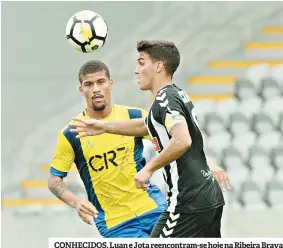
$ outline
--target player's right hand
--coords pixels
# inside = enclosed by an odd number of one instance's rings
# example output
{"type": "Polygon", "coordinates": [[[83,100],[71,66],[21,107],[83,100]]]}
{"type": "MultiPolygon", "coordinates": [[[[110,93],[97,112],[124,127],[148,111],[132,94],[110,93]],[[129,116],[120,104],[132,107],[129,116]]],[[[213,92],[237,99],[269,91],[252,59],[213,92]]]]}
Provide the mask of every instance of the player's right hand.
{"type": "Polygon", "coordinates": [[[77,138],[80,138],[88,136],[93,136],[101,134],[105,132],[104,127],[105,122],[103,121],[97,120],[91,119],[93,120],[87,120],[76,117],[72,118],[72,120],[76,122],[69,123],[69,126],[74,128],[69,130],[71,131],[69,132],[77,133],[79,134],[75,137],[77,138]]]}
{"type": "Polygon", "coordinates": [[[78,214],[82,220],[86,223],[90,225],[93,225],[94,221],[93,222],[93,218],[97,218],[98,216],[98,212],[94,205],[90,202],[88,200],[82,199],[78,199],[75,204],[75,207],[78,213],[78,214]]]}

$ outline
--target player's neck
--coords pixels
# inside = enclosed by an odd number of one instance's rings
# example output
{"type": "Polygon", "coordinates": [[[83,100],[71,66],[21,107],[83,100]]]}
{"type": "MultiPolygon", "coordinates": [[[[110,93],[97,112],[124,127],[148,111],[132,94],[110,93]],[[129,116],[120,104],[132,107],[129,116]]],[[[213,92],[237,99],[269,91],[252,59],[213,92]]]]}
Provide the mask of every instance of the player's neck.
{"type": "Polygon", "coordinates": [[[111,113],[112,111],[112,104],[110,104],[106,106],[104,110],[100,111],[94,111],[91,107],[87,107],[87,111],[86,109],[87,114],[90,118],[99,120],[107,118],[111,113]]]}
{"type": "Polygon", "coordinates": [[[158,91],[167,86],[168,85],[172,85],[173,83],[171,78],[162,78],[164,79],[155,80],[155,82],[153,84],[151,92],[152,92],[154,98],[157,95],[158,91]]]}

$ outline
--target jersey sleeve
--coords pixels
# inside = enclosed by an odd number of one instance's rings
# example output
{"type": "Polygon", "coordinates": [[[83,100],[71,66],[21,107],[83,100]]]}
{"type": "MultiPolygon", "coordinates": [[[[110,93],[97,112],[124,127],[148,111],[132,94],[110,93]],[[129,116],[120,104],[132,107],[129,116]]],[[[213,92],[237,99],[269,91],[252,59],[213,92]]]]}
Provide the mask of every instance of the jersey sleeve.
{"type": "Polygon", "coordinates": [[[182,96],[175,92],[173,92],[170,94],[167,93],[165,99],[163,96],[163,99],[161,98],[156,97],[157,102],[158,102],[159,113],[159,118],[158,118],[161,124],[164,125],[168,133],[170,133],[171,128],[175,125],[181,122],[186,122],[186,120],[184,110],[184,105],[185,103],[182,96]],[[163,100],[162,102],[161,99],[163,100]]]}
{"type": "Polygon", "coordinates": [[[59,132],[57,142],[55,154],[51,162],[50,173],[53,175],[61,177],[66,177],[74,161],[74,157],[75,157],[73,148],[67,139],[64,135],[63,132],[59,132]]]}

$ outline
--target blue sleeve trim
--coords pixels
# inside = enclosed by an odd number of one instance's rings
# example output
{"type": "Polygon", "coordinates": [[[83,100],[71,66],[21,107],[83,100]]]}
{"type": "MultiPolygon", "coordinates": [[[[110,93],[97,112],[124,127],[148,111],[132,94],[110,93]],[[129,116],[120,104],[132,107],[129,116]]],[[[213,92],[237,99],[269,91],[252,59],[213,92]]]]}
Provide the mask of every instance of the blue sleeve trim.
{"type": "Polygon", "coordinates": [[[67,176],[67,172],[63,172],[56,169],[52,167],[50,167],[50,173],[55,176],[57,176],[63,178],[67,176]]]}
{"type": "Polygon", "coordinates": [[[141,110],[137,109],[128,109],[128,111],[130,119],[142,118],[142,114],[141,110]]]}

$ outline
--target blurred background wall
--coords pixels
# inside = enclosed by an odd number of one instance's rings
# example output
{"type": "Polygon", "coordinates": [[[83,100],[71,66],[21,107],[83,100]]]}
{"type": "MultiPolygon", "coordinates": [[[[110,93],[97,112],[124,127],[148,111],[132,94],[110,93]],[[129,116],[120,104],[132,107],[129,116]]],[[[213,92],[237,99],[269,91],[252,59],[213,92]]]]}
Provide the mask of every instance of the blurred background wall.
{"type": "MultiPolygon", "coordinates": [[[[2,247],[47,247],[47,238],[52,236],[89,237],[97,235],[95,228],[87,226],[81,222],[74,211],[63,205],[59,204],[46,188],[46,179],[48,175],[48,165],[54,153],[57,133],[66,123],[84,107],[84,102],[78,91],[77,73],[81,65],[87,60],[98,59],[108,64],[116,84],[113,93],[114,103],[148,108],[150,103],[150,94],[139,91],[134,74],[136,50],[136,41],[140,39],[163,39],[175,41],[181,52],[181,65],[175,76],[175,82],[186,91],[195,103],[198,116],[205,137],[207,154],[212,157],[229,172],[233,183],[233,190],[225,193],[227,204],[223,226],[223,236],[228,237],[271,237],[283,235],[281,225],[283,221],[282,152],[283,24],[282,18],[283,2],[93,2],[1,2],[1,13],[2,129],[1,185],[2,191],[2,247]],[[90,9],[102,15],[108,23],[109,29],[108,41],[103,49],[91,54],[81,54],[70,47],[65,38],[65,24],[74,13],[84,9],[90,9]]],[[[67,177],[74,191],[83,194],[80,182],[74,172],[67,177]]]]}

